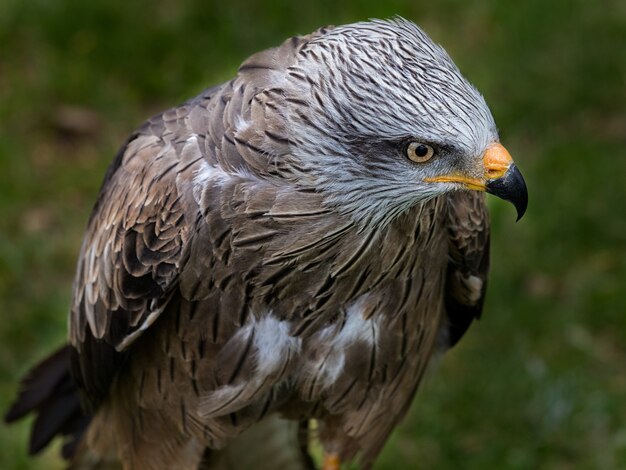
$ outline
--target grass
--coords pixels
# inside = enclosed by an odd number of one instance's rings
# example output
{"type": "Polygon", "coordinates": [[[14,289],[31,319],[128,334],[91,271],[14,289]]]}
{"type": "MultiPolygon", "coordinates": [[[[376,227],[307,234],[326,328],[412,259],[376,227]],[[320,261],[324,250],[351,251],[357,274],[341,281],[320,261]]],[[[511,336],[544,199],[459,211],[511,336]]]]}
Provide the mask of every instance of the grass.
{"type": "MultiPolygon", "coordinates": [[[[312,2],[230,0],[210,6],[201,1],[153,2],[6,0],[0,4],[0,369],[0,408],[4,410],[15,392],[17,377],[65,338],[65,326],[74,267],[82,233],[106,166],[126,134],[149,115],[194,95],[206,86],[230,78],[243,58],[290,35],[308,32],[322,25],[399,14],[417,22],[446,47],[463,71],[482,90],[500,126],[502,138],[526,176],[531,198],[527,216],[516,225],[512,208],[492,199],[493,267],[485,315],[422,386],[411,412],[384,451],[376,468],[611,469],[626,466],[626,211],[624,207],[626,180],[626,4],[619,2],[553,1],[499,2],[495,0],[312,2]]],[[[14,427],[0,427],[0,469],[61,468],[54,448],[35,460],[26,459],[27,422],[14,427]]]]}

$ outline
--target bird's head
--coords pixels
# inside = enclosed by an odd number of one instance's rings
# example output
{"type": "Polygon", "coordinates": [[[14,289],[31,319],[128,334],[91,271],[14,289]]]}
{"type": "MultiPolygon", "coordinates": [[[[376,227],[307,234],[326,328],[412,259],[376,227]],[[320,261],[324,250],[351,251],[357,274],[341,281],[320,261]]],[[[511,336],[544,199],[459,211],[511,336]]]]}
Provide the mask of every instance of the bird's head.
{"type": "Polygon", "coordinates": [[[275,87],[282,102],[283,132],[290,142],[287,160],[299,184],[310,184],[325,194],[327,203],[363,222],[385,223],[415,204],[455,190],[472,190],[489,192],[514,203],[520,218],[526,209],[527,195],[524,181],[506,149],[501,145],[492,115],[482,96],[461,74],[446,52],[410,21],[398,19],[389,21],[377,20],[338,27],[315,34],[298,48],[295,61],[284,69],[275,87]]]}

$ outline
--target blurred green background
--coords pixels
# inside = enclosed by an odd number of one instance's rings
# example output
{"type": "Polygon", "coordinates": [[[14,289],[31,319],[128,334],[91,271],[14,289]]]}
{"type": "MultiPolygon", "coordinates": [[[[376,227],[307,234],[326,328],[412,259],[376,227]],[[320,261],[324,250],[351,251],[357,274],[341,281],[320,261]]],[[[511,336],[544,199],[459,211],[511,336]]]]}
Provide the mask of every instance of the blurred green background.
{"type": "MultiPolygon", "coordinates": [[[[309,32],[320,26],[399,14],[416,22],[446,48],[468,78],[483,92],[499,124],[502,139],[527,177],[531,202],[526,217],[516,225],[512,207],[491,199],[493,226],[492,276],[484,317],[426,380],[410,414],[385,449],[376,468],[480,469],[573,468],[626,468],[626,1],[524,1],[514,2],[466,0],[425,1],[222,1],[0,0],[0,409],[5,410],[16,389],[17,378],[64,339],[71,284],[82,233],[107,165],[127,134],[149,115],[176,104],[233,75],[239,63],[252,52],[277,44],[290,35],[309,32]]],[[[62,467],[55,447],[33,461],[25,458],[28,422],[8,428],[0,424],[0,469],[49,469],[62,467]]]]}

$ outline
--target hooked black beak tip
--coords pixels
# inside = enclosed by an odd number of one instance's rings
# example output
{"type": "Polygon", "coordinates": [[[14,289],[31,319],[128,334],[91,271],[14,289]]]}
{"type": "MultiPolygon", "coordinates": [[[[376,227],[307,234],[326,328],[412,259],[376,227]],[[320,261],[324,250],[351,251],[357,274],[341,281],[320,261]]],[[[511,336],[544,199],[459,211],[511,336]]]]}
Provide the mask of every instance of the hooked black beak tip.
{"type": "Polygon", "coordinates": [[[497,179],[487,181],[486,188],[487,192],[512,203],[516,209],[517,213],[517,222],[522,218],[526,211],[528,203],[528,194],[525,180],[516,165],[513,162],[502,177],[497,179]]]}

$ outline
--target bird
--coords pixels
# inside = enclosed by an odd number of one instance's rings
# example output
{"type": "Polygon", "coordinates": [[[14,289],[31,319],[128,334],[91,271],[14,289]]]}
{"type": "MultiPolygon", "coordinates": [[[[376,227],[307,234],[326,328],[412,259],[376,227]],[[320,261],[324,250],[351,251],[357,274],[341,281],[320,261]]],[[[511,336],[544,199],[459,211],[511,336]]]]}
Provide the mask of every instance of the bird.
{"type": "Polygon", "coordinates": [[[485,192],[512,203],[521,219],[529,198],[522,174],[501,141],[486,100],[462,74],[447,53],[412,22],[398,17],[322,28],[253,55],[243,62],[234,78],[148,120],[129,136],[107,171],[85,233],[78,261],[69,318],[69,342],[29,373],[5,419],[12,422],[31,412],[36,415],[29,451],[38,452],[56,436],[65,436],[64,454],[75,468],[178,469],[246,467],[233,461],[252,457],[255,443],[266,451],[256,468],[314,468],[307,446],[314,424],[322,449],[321,468],[334,470],[351,463],[370,469],[396,426],[406,414],[428,365],[458,342],[482,312],[488,278],[490,229],[485,192]]]}

